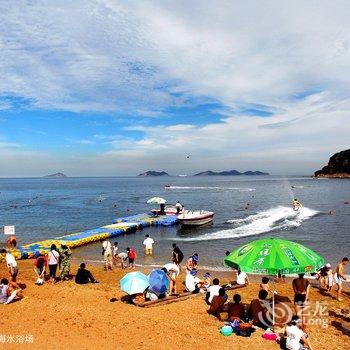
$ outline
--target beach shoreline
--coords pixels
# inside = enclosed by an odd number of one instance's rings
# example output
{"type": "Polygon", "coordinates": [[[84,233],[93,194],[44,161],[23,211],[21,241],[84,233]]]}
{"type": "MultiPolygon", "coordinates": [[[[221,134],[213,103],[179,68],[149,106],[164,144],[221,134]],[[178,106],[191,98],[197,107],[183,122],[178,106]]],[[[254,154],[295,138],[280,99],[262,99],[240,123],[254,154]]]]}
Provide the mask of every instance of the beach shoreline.
{"type": "MultiPolygon", "coordinates": [[[[34,260],[20,260],[18,282],[25,284],[24,294],[29,298],[7,305],[0,305],[2,315],[0,323],[1,335],[31,335],[34,343],[24,343],[19,346],[28,349],[40,348],[47,349],[64,349],[68,348],[81,349],[110,349],[130,347],[137,349],[148,349],[155,346],[159,349],[176,349],[186,347],[197,349],[223,349],[234,345],[241,349],[279,349],[279,344],[262,339],[262,330],[257,331],[249,338],[235,336],[225,337],[219,334],[219,329],[224,323],[207,314],[203,295],[174,303],[150,308],[141,308],[123,303],[119,300],[124,294],[119,288],[119,281],[129,269],[122,270],[118,267],[110,271],[103,271],[103,265],[91,264],[87,266],[100,284],[78,285],[72,280],[55,284],[46,283],[42,286],[34,285],[35,279],[33,268],[34,260]],[[117,302],[111,303],[110,298],[118,298],[117,302]]],[[[347,350],[348,336],[331,324],[338,321],[350,325],[340,318],[342,309],[350,309],[350,298],[346,295],[344,302],[340,303],[330,297],[324,296],[315,288],[311,288],[310,299],[325,304],[327,308],[327,315],[320,315],[327,321],[327,328],[320,332],[320,325],[310,325],[308,331],[315,349],[324,349],[323,345],[327,340],[328,350],[347,350]],[[339,316],[329,316],[329,312],[339,316]]],[[[257,296],[259,288],[259,276],[250,276],[251,283],[248,287],[228,292],[230,300],[237,291],[242,297],[243,302],[248,303],[257,296]]],[[[276,283],[277,294],[286,296],[292,301],[293,295],[289,278],[285,283],[276,283]]],[[[221,285],[234,279],[235,273],[231,271],[212,272],[212,277],[219,277],[221,285]]],[[[19,344],[7,342],[3,344],[5,349],[18,349],[19,344]]],[[[6,264],[0,263],[0,277],[7,277],[6,264]]],[[[183,270],[179,278],[177,290],[182,291],[182,282],[185,275],[183,270]]],[[[74,260],[70,271],[75,274],[79,263],[74,260]]],[[[147,274],[153,269],[144,267],[139,270],[147,274]]],[[[199,268],[199,275],[207,271],[199,268]]]]}

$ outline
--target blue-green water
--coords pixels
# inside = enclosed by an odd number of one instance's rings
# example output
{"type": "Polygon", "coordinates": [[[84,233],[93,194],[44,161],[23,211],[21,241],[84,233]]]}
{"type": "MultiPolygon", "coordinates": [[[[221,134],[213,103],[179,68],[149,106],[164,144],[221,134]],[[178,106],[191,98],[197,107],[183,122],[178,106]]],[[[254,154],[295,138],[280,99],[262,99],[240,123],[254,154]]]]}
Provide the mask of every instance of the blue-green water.
{"type": "MultiPolygon", "coordinates": [[[[19,179],[0,179],[0,225],[15,225],[19,244],[23,244],[110,224],[114,218],[149,211],[152,207],[145,203],[151,196],[160,196],[166,198],[169,204],[174,204],[179,199],[186,209],[203,209],[215,211],[214,225],[184,230],[179,226],[171,227],[155,227],[147,228],[140,232],[116,238],[122,251],[128,246],[134,246],[139,252],[139,264],[159,264],[167,261],[171,253],[171,243],[176,241],[185,254],[199,253],[201,265],[221,268],[225,252],[254,239],[271,236],[283,238],[297,241],[315,250],[332,263],[336,263],[340,258],[349,254],[350,204],[343,204],[350,200],[350,180],[319,180],[308,178],[260,176],[231,176],[229,177],[172,177],[150,178],[124,177],[102,178],[77,178],[49,179],[41,178],[19,179]],[[142,242],[147,232],[156,242],[154,257],[144,258],[142,252],[142,242]],[[296,196],[303,204],[303,209],[298,213],[291,210],[291,200],[296,196]],[[164,184],[172,184],[172,189],[165,189],[164,184]],[[331,209],[334,215],[328,215],[331,209]]],[[[100,260],[101,256],[99,243],[75,249],[74,254],[78,259],[100,260]]],[[[0,241],[5,241],[4,235],[0,241]]]]}

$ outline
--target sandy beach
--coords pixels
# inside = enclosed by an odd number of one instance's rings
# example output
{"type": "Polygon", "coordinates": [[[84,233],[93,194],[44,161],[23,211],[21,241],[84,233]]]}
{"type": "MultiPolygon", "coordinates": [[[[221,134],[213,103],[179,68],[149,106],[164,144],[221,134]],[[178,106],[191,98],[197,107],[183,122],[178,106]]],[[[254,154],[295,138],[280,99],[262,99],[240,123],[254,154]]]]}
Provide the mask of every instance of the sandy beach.
{"type": "MultiPolygon", "coordinates": [[[[29,298],[7,305],[1,305],[0,332],[1,346],[6,349],[65,349],[69,348],[80,349],[148,349],[152,348],[165,349],[177,349],[185,347],[195,349],[223,349],[234,346],[238,349],[279,349],[277,342],[267,341],[262,338],[263,330],[258,330],[249,338],[235,336],[223,337],[218,330],[224,324],[206,313],[207,306],[202,295],[175,303],[148,308],[142,308],[122,303],[120,298],[125,294],[119,290],[119,280],[128,271],[116,268],[112,271],[104,272],[102,266],[87,265],[100,284],[76,285],[73,280],[52,285],[48,283],[40,287],[34,284],[33,260],[19,261],[19,282],[25,284],[24,294],[29,298]],[[114,297],[120,300],[113,303],[109,300],[114,297]]],[[[310,296],[311,304],[311,323],[308,327],[309,336],[315,349],[342,350],[349,349],[349,335],[338,326],[350,327],[350,320],[346,310],[350,309],[349,293],[341,304],[332,297],[322,295],[317,288],[311,288],[310,296]]],[[[243,302],[248,303],[257,295],[259,288],[256,277],[248,287],[239,290],[243,302]]],[[[292,300],[293,296],[291,284],[288,282],[275,284],[279,295],[287,296],[292,300]]],[[[232,280],[234,275],[229,273],[216,274],[222,283],[232,280]]],[[[7,277],[6,264],[0,263],[0,277],[7,277]]],[[[78,264],[74,261],[71,271],[75,273],[78,264]]],[[[230,300],[235,291],[229,291],[230,300]]],[[[143,272],[148,273],[150,269],[142,268],[143,272]]],[[[179,282],[179,291],[183,287],[179,282]]],[[[180,279],[185,278],[183,273],[180,279]]]]}

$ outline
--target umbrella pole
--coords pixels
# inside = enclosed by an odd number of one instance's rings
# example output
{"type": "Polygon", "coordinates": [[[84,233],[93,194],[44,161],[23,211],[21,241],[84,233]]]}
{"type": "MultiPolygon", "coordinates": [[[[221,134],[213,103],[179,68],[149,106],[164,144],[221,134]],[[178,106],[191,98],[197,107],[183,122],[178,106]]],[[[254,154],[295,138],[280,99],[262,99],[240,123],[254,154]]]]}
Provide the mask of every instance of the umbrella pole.
{"type": "Polygon", "coordinates": [[[275,322],[275,280],[273,277],[273,289],[272,304],[273,320],[272,325],[272,329],[274,332],[275,322]]]}

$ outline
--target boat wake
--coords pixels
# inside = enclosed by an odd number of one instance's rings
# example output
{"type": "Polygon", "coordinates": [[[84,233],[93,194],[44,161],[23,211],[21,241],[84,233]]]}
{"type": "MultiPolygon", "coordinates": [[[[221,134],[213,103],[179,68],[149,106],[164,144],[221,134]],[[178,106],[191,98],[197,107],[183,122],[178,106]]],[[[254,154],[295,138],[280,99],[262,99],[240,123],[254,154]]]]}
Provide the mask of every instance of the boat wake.
{"type": "Polygon", "coordinates": [[[195,190],[225,190],[240,191],[244,192],[249,191],[253,191],[257,190],[255,188],[237,187],[223,187],[203,186],[167,186],[167,189],[176,189],[195,190]]]}
{"type": "Polygon", "coordinates": [[[228,229],[206,234],[196,237],[183,238],[184,241],[200,241],[204,240],[227,239],[258,235],[269,232],[280,230],[289,230],[300,226],[302,222],[309,219],[320,212],[304,207],[302,207],[298,212],[289,207],[279,206],[267,210],[259,212],[256,214],[247,216],[246,218],[229,220],[226,222],[236,227],[228,229]]]}

